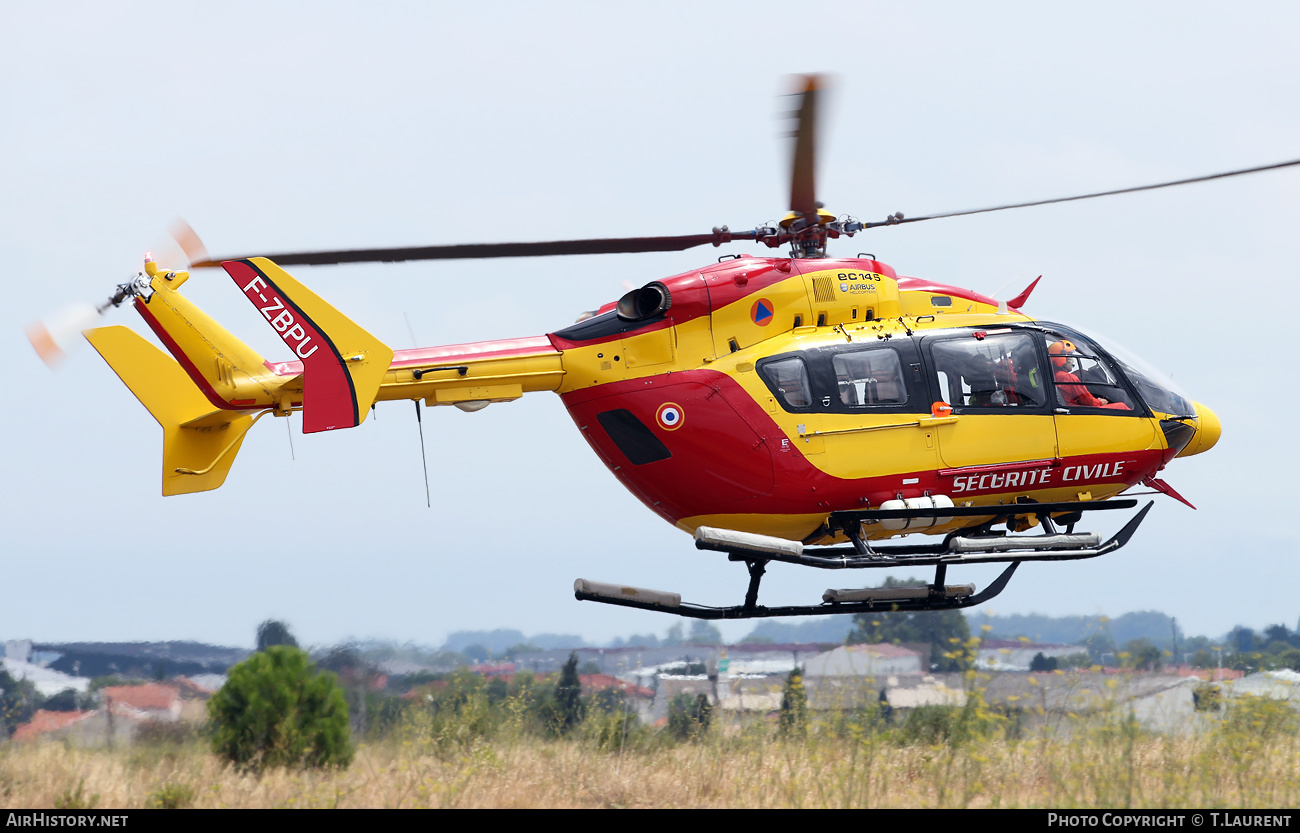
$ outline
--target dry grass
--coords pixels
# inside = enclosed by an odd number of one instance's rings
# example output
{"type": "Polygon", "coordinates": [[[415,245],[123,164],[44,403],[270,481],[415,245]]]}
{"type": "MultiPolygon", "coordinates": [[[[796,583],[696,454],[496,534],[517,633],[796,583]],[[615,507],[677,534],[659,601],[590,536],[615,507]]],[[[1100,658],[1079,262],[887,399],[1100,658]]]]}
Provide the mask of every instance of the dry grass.
{"type": "Polygon", "coordinates": [[[1290,732],[1274,737],[1220,733],[1191,738],[1156,738],[1120,727],[1077,733],[1072,739],[978,740],[958,746],[900,745],[883,735],[835,735],[826,727],[815,727],[807,740],[774,740],[771,727],[760,724],[745,730],[716,733],[701,743],[647,743],[634,750],[600,751],[584,740],[546,741],[526,736],[437,744],[417,739],[361,747],[352,767],[345,772],[271,771],[259,778],[234,772],[200,746],[109,751],[72,749],[56,743],[0,747],[0,802],[12,808],[189,806],[253,808],[326,807],[973,807],[1134,808],[1295,806],[1300,803],[1300,739],[1290,732]]]}

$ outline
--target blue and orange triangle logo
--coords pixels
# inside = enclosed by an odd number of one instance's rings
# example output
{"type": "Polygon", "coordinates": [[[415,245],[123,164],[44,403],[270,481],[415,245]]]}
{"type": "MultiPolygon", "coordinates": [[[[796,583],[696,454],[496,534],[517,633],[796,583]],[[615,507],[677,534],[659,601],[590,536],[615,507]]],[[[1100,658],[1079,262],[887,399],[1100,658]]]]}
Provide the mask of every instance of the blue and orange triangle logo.
{"type": "Polygon", "coordinates": [[[750,313],[752,321],[759,326],[766,326],[774,319],[774,309],[772,304],[769,300],[760,298],[754,302],[750,313]]]}

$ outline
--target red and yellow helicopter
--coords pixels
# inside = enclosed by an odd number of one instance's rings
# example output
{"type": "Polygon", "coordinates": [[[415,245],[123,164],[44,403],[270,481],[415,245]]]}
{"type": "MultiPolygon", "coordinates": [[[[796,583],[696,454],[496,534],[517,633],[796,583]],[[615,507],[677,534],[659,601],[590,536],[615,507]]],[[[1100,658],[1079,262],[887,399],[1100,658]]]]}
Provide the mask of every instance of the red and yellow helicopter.
{"type": "MultiPolygon", "coordinates": [[[[1167,463],[1212,449],[1222,429],[1212,410],[1187,398],[1118,346],[1022,312],[1037,281],[1008,302],[932,281],[902,276],[874,256],[828,257],[827,243],[878,227],[978,212],[961,212],[867,222],[827,212],[814,196],[815,129],[820,81],[808,75],[799,94],[790,213],[782,222],[736,233],[723,226],[698,235],[358,250],[212,259],[190,246],[191,268],[220,266],[286,344],[289,360],[268,361],[205,314],[180,291],[191,274],[146,261],[144,271],[120,286],[100,310],[130,302],[172,356],[124,326],[87,329],[83,334],[164,428],[163,495],[199,492],[221,487],[249,428],[264,416],[301,412],[305,433],[355,428],[378,401],[409,400],[473,411],[539,391],[557,392],[582,435],[617,479],[655,513],[695,537],[697,548],[721,552],[749,567],[749,586],[742,604],[721,608],[685,603],[677,594],[578,580],[576,598],[709,619],[970,607],[998,595],[1022,562],[1092,558],[1125,545],[1152,506],[1149,502],[1112,538],[1074,531],[1087,512],[1136,508],[1128,491],[1141,484],[1187,503],[1158,476],[1167,463]],[[362,262],[666,251],[738,241],[789,251],[769,256],[727,255],[710,265],[648,284],[545,336],[394,351],[292,277],[282,267],[362,262]],[[757,602],[761,578],[771,560],[826,569],[935,566],[933,582],[912,587],[828,590],[819,604],[769,608],[757,602]],[[947,583],[947,567],[992,562],[1009,564],[987,588],[947,583]],[[929,544],[881,543],[915,533],[929,536],[929,544]]],[[[990,211],[1115,194],[1300,164],[1298,161],[1170,183],[985,209],[990,211]]],[[[43,354],[54,348],[49,333],[37,327],[31,337],[43,354]]]]}

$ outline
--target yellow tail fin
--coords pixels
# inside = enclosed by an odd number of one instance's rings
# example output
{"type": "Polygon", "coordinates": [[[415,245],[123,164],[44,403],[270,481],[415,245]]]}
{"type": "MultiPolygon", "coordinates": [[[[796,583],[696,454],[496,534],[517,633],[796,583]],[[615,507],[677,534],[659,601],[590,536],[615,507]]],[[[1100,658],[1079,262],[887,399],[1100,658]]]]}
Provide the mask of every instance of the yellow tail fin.
{"type": "Polygon", "coordinates": [[[205,395],[199,391],[179,364],[125,326],[112,326],[84,331],[86,338],[164,429],[162,494],[166,496],[211,490],[222,486],[245,435],[256,418],[244,413],[214,408],[205,395]]]}

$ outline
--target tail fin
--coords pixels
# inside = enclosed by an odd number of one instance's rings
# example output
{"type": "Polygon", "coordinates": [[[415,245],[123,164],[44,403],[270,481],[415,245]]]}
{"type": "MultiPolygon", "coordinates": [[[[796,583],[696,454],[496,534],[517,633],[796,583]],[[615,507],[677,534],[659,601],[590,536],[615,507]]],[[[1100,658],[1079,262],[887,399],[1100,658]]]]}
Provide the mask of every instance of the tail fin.
{"type": "Polygon", "coordinates": [[[162,492],[164,496],[213,490],[222,485],[246,433],[255,420],[253,416],[216,407],[197,389],[181,366],[128,328],[119,326],[85,330],[85,337],[164,429],[162,492]]]}
{"type": "Polygon", "coordinates": [[[303,432],[307,433],[353,427],[363,421],[390,367],[394,355],[391,349],[296,280],[269,259],[259,258],[222,262],[223,266],[243,292],[303,363],[303,432]]]}

